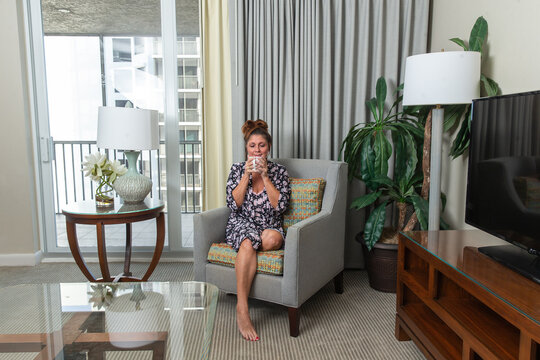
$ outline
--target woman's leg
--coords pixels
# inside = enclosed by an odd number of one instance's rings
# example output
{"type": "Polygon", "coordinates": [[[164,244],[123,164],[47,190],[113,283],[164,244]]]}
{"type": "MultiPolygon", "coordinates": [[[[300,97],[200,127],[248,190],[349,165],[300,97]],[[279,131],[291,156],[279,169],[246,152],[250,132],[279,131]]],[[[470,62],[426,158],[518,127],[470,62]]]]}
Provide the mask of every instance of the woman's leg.
{"type": "Polygon", "coordinates": [[[261,237],[262,243],[260,249],[262,251],[266,251],[277,250],[281,248],[283,243],[283,238],[280,232],[272,229],[266,229],[261,233],[261,237]]]}
{"type": "Polygon", "coordinates": [[[256,251],[253,249],[251,240],[245,238],[241,244],[236,259],[235,266],[237,285],[237,322],[239,330],[244,338],[248,340],[254,341],[259,339],[258,336],[250,319],[248,305],[248,297],[251,287],[252,281],[255,275],[257,265],[256,260],[256,251]]]}

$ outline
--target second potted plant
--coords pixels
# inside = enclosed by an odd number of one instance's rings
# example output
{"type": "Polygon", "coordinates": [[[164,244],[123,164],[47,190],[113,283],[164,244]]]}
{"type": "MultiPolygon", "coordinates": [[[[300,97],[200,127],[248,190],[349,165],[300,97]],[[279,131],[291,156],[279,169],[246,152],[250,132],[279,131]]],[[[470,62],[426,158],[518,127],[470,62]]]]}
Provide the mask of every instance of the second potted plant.
{"type": "Polygon", "coordinates": [[[428,203],[419,193],[422,186],[423,176],[420,162],[423,138],[423,124],[413,117],[407,117],[397,109],[402,98],[399,94],[401,87],[396,90],[396,98],[389,110],[385,108],[387,93],[386,81],[382,76],[376,83],[376,96],[365,102],[373,116],[374,121],[355,125],[344,140],[340,152],[349,166],[349,178],[359,178],[366,185],[367,193],[352,202],[351,208],[358,209],[369,208],[369,213],[363,233],[356,237],[364,244],[367,251],[367,268],[371,286],[382,291],[394,292],[397,251],[396,234],[405,228],[408,218],[414,213],[423,228],[427,228],[427,217],[428,203]],[[391,205],[396,205],[398,213],[398,220],[396,225],[385,228],[387,212],[391,205]],[[394,166],[388,165],[392,156],[394,166]]]}

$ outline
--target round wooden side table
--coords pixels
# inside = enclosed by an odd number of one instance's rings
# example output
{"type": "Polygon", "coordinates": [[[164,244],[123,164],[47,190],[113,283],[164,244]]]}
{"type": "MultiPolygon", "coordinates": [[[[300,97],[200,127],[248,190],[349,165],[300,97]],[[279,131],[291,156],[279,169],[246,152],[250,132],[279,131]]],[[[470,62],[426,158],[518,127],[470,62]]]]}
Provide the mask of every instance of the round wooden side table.
{"type": "Polygon", "coordinates": [[[66,223],[67,237],[71,252],[79,268],[89,281],[94,282],[133,281],[147,281],[157,265],[161,256],[164,245],[165,233],[164,202],[158,199],[146,198],[143,202],[136,204],[123,204],[116,198],[113,206],[105,208],[97,207],[94,200],[79,201],[67,204],[61,211],[66,217],[66,223]],[[142,278],[133,277],[130,271],[132,244],[132,223],[156,218],[156,227],[157,233],[156,244],[151,262],[146,272],[142,278]],[[107,257],[105,237],[105,226],[113,224],[126,224],[126,241],[123,273],[111,278],[109,270],[107,257]],[[97,237],[97,249],[102,278],[96,278],[88,268],[81,254],[76,232],[76,224],[85,224],[96,225],[97,237]]]}

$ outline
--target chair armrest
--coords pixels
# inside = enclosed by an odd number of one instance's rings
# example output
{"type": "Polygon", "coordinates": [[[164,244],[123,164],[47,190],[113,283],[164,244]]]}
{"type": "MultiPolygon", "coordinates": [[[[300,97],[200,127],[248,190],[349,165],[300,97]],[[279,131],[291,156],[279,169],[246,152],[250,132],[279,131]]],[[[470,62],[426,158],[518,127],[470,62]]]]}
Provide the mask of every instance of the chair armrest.
{"type": "Polygon", "coordinates": [[[227,207],[222,207],[207,211],[194,215],[193,219],[194,225],[194,249],[193,253],[194,257],[194,276],[196,281],[205,281],[206,277],[206,266],[208,253],[210,248],[213,243],[223,242],[225,239],[225,231],[227,223],[231,210],[227,207]]]}
{"type": "Polygon", "coordinates": [[[284,303],[297,307],[325,285],[344,268],[344,242],[345,218],[323,210],[316,215],[297,223],[289,228],[285,240],[284,267],[282,293],[284,303]]]}

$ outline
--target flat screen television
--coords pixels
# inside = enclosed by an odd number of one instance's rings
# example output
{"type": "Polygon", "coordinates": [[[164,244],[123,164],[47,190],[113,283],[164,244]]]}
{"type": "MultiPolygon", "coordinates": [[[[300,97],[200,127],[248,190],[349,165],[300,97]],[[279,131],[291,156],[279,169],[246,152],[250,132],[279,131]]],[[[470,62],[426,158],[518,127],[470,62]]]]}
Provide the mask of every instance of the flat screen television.
{"type": "Polygon", "coordinates": [[[540,284],[540,90],[537,91],[476,99],[472,104],[471,136],[470,140],[465,220],[469,224],[509,242],[507,246],[497,246],[483,247],[478,250],[540,284]]]}

